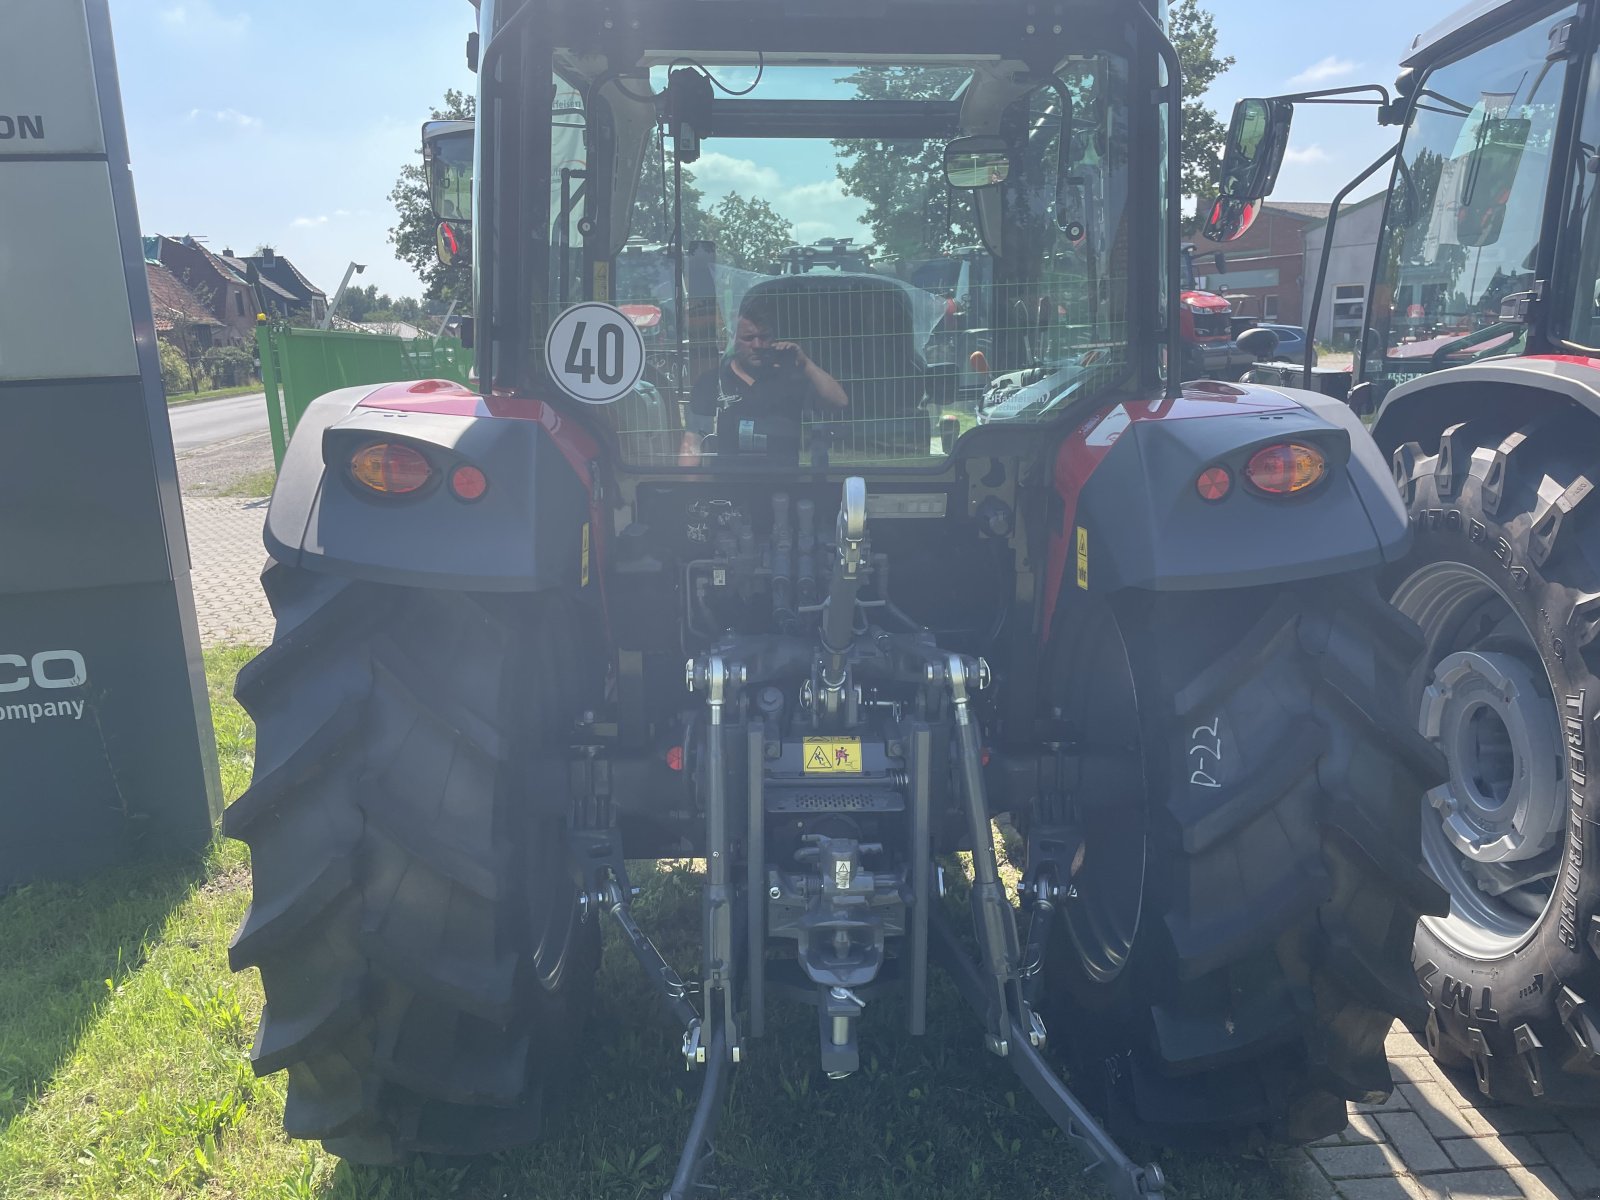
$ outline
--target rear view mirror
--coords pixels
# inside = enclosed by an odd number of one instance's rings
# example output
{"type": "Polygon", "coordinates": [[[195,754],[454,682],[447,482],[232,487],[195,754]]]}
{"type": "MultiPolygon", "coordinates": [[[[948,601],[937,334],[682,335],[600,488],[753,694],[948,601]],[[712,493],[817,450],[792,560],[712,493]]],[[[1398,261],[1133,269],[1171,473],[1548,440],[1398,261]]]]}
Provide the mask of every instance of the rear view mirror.
{"type": "Polygon", "coordinates": [[[475,123],[471,121],[440,121],[428,121],[423,127],[423,154],[430,206],[437,220],[453,222],[458,227],[472,220],[473,159],[475,123]]]}
{"type": "Polygon", "coordinates": [[[1257,202],[1251,202],[1224,195],[1215,201],[1204,230],[1205,237],[1215,242],[1226,242],[1235,240],[1243,235],[1252,225],[1260,207],[1257,202]]]}
{"type": "Polygon", "coordinates": [[[1245,99],[1236,103],[1225,147],[1221,180],[1221,195],[1241,200],[1258,202],[1271,194],[1285,153],[1293,114],[1293,106],[1290,102],[1272,99],[1245,99]]]}
{"type": "Polygon", "coordinates": [[[436,257],[440,264],[447,267],[458,261],[469,260],[471,244],[470,224],[463,222],[455,222],[440,220],[436,229],[436,257]]]}
{"type": "Polygon", "coordinates": [[[944,171],[946,179],[952,187],[968,190],[977,190],[1001,184],[1009,177],[1010,157],[1005,140],[995,135],[975,135],[956,139],[946,146],[944,157],[944,171]]]}

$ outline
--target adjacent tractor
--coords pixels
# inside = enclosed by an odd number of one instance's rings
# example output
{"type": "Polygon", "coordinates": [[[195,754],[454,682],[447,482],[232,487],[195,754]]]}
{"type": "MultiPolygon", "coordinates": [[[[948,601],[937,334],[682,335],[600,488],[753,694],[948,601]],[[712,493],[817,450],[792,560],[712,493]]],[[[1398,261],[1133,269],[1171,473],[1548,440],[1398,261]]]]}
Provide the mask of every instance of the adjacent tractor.
{"type": "Polygon", "coordinates": [[[1600,139],[1600,15],[1595,4],[1515,2],[1474,4],[1417,39],[1393,91],[1379,85],[1240,102],[1235,111],[1225,171],[1230,183],[1211,215],[1219,235],[1245,228],[1280,155],[1295,102],[1372,100],[1381,122],[1399,129],[1399,141],[1340,195],[1387,166],[1391,176],[1350,399],[1354,408],[1377,411],[1373,434],[1390,461],[1416,537],[1407,555],[1384,571],[1384,588],[1424,633],[1427,652],[1408,694],[1417,729],[1447,758],[1450,776],[1423,799],[1423,846],[1430,872],[1450,891],[1450,912],[1423,918],[1416,935],[1413,970],[1430,1010],[1422,1033],[1439,1062],[1472,1070],[1482,1091],[1501,1100],[1562,1105],[1600,1105],[1600,784],[1592,786],[1600,677],[1600,501],[1590,501],[1600,467],[1600,213],[1595,146],[1600,139]]]}
{"type": "MultiPolygon", "coordinates": [[[[1161,1194],[1160,1171],[1131,1162],[1110,1131],[1207,1148],[1323,1138],[1391,1086],[1383,1039],[1394,1016],[1423,1019],[1407,955],[1419,913],[1443,911],[1443,893],[1422,869],[1418,797],[1444,776],[1403,702],[1422,642],[1377,584],[1409,552],[1410,532],[1385,461],[1348,408],[1308,392],[1180,379],[1179,70],[1156,0],[869,0],[843,8],[829,0],[478,0],[469,52],[480,80],[476,128],[426,127],[428,172],[438,194],[471,193],[476,387],[433,381],[342,389],[312,403],[294,432],[265,523],[276,636],[237,684],[259,731],[254,781],[225,822],[252,850],[254,902],[230,949],[235,968],[259,968],[266,995],[254,1067],[288,1072],[285,1130],[361,1163],[493,1151],[533,1139],[561,1093],[589,1077],[579,1051],[605,921],[645,968],[703,1085],[668,1195],[688,1197],[707,1166],[724,1094],[778,1020],[811,1025],[819,1069],[843,1089],[870,1049],[868,1007],[922,1035],[936,964],[973,1008],[972,1051],[1000,1056],[1126,1198],[1161,1194]],[[722,144],[799,205],[851,178],[886,182],[908,259],[982,258],[962,325],[987,339],[968,363],[931,358],[949,298],[883,271],[736,271],[684,232],[684,166],[722,144]],[[702,859],[704,912],[697,969],[682,974],[661,957],[631,906],[642,859],[702,859]],[[944,409],[967,371],[1027,382],[976,424],[944,409]],[[1021,883],[1003,886],[993,830],[1004,815],[1021,883]]],[[[468,243],[452,210],[440,234],[446,254],[468,243]]]]}

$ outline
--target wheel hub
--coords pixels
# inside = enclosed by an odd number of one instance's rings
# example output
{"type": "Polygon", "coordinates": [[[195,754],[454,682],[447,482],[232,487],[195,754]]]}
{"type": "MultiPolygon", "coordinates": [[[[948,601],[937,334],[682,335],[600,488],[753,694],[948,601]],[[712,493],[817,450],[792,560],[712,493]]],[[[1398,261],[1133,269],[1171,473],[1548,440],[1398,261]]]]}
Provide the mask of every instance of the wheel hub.
{"type": "Polygon", "coordinates": [[[1517,862],[1542,854],[1555,844],[1563,821],[1565,796],[1559,778],[1561,754],[1556,714],[1532,668],[1516,654],[1463,649],[1440,660],[1422,697],[1419,729],[1448,757],[1449,778],[1427,794],[1447,839],[1457,851],[1475,863],[1517,862]]]}

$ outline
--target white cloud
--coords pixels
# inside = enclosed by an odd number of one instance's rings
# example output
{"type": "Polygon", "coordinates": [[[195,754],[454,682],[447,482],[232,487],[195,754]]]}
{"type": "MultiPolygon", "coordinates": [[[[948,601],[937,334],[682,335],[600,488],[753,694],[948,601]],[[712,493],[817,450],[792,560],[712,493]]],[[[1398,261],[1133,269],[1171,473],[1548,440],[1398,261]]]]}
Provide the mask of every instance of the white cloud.
{"type": "Polygon", "coordinates": [[[298,216],[291,222],[291,226],[297,228],[311,228],[329,223],[330,217],[326,214],[320,214],[313,217],[298,216]]]}
{"type": "Polygon", "coordinates": [[[225,16],[217,10],[211,0],[185,0],[160,12],[160,20],[167,29],[178,35],[200,41],[238,40],[248,32],[251,18],[247,13],[236,13],[225,16]]]}
{"type": "Polygon", "coordinates": [[[872,235],[865,223],[866,202],[846,193],[837,178],[802,185],[785,191],[774,199],[774,207],[793,222],[796,240],[803,244],[827,237],[853,237],[859,246],[870,242],[872,235]]]}
{"type": "Polygon", "coordinates": [[[754,162],[713,151],[702,154],[692,168],[696,183],[709,191],[717,192],[738,191],[748,196],[768,197],[782,186],[778,174],[773,168],[759,165],[754,162]]]}
{"type": "Polygon", "coordinates": [[[1330,161],[1330,155],[1319,145],[1313,144],[1299,148],[1292,148],[1286,151],[1283,162],[1286,164],[1302,165],[1330,161]]]}
{"type": "Polygon", "coordinates": [[[235,125],[240,128],[251,128],[261,126],[262,122],[260,118],[248,115],[230,107],[226,109],[218,111],[214,114],[215,120],[222,123],[235,125]]]}
{"type": "Polygon", "coordinates": [[[1327,83],[1352,75],[1361,64],[1330,54],[1289,79],[1290,85],[1310,87],[1327,83]]]}

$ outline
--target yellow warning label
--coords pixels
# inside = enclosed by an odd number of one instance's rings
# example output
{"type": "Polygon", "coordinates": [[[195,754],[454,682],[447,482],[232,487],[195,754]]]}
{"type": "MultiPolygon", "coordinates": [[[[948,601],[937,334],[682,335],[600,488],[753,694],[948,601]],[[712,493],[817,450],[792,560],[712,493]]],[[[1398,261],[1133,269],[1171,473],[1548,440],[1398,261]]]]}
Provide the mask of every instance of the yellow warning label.
{"type": "Polygon", "coordinates": [[[593,300],[604,302],[609,302],[611,298],[611,264],[607,261],[601,260],[595,262],[593,269],[593,300]]]}
{"type": "Polygon", "coordinates": [[[581,577],[580,586],[586,587],[589,583],[590,577],[590,525],[586,521],[582,526],[581,549],[581,577]]]}
{"type": "Polygon", "coordinates": [[[1085,527],[1076,527],[1076,579],[1077,587],[1084,590],[1088,590],[1088,534],[1085,527]]]}
{"type": "Polygon", "coordinates": [[[862,774],[861,747],[860,738],[832,737],[828,738],[804,738],[803,743],[803,769],[805,773],[862,774]]]}

